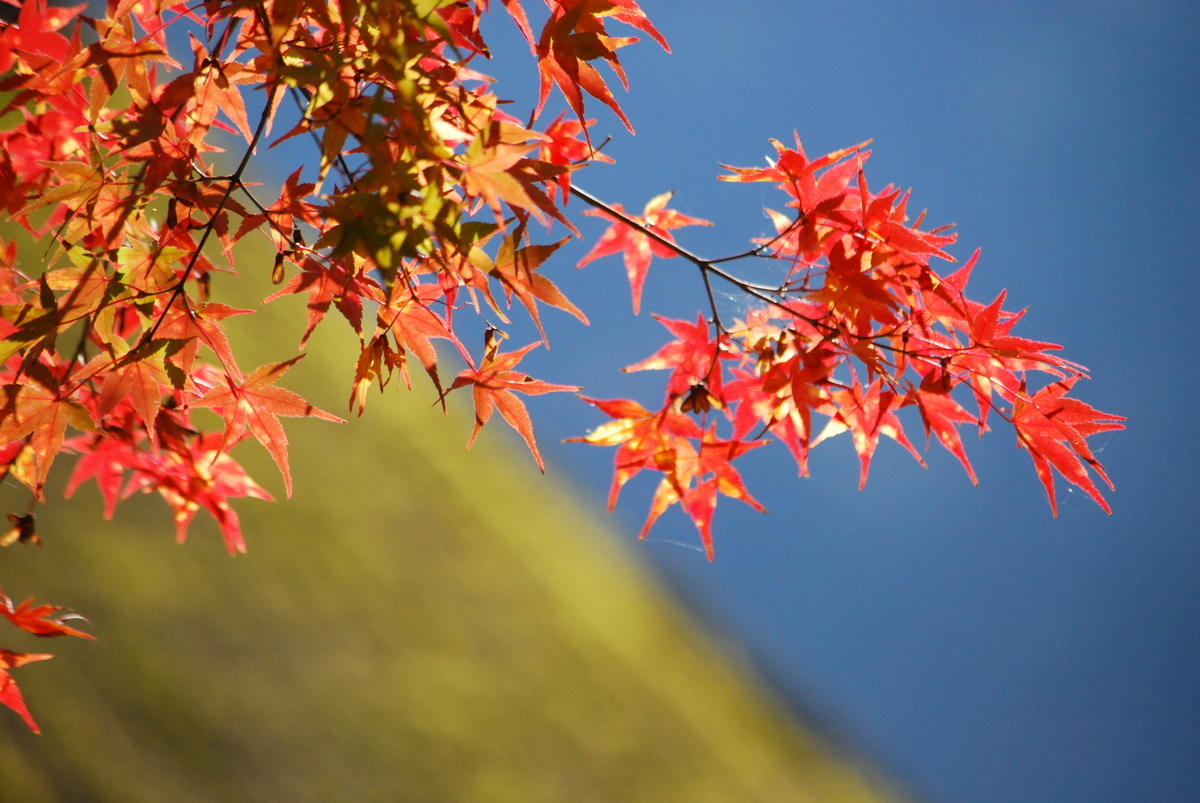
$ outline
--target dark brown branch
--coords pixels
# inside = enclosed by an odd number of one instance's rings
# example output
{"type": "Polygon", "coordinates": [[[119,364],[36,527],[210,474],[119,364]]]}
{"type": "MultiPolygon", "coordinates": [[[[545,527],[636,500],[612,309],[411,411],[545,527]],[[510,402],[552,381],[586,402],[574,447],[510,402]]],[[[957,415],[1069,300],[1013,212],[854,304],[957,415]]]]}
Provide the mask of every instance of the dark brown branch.
{"type": "Polygon", "coordinates": [[[241,177],[247,167],[257,145],[264,133],[280,85],[276,84],[271,91],[253,136],[235,171],[228,178],[228,183],[222,196],[216,207],[211,213],[202,233],[201,237],[183,273],[166,304],[162,314],[139,341],[138,348],[144,347],[151,341],[166,318],[173,304],[184,292],[185,286],[195,268],[204,247],[215,228],[218,219],[233,192],[241,183],[241,177]]]}

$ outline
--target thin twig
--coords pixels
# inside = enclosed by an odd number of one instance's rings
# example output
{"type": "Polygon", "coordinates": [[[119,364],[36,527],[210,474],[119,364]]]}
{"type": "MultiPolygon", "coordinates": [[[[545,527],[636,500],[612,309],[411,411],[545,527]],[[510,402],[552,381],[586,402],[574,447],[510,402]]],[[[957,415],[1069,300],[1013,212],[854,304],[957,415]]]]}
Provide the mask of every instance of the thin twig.
{"type": "Polygon", "coordinates": [[[185,285],[195,268],[204,246],[214,230],[218,219],[235,188],[240,185],[242,176],[250,160],[257,145],[264,133],[276,95],[280,85],[276,84],[272,89],[252,138],[236,169],[228,178],[228,184],[215,209],[211,212],[200,239],[181,277],[165,305],[163,313],[139,341],[138,348],[143,348],[151,341],[166,318],[174,302],[184,293],[185,285]]]}
{"type": "Polygon", "coordinates": [[[588,204],[626,225],[642,233],[697,266],[706,277],[710,273],[733,285],[749,295],[781,309],[817,327],[830,327],[816,319],[812,319],[795,312],[780,301],[782,294],[778,288],[757,285],[743,280],[713,265],[713,261],[702,258],[672,240],[665,237],[628,215],[601,201],[572,183],[571,192],[588,204]]]}
{"type": "MultiPolygon", "coordinates": [[[[308,121],[306,106],[300,102],[298,95],[302,95],[311,102],[311,94],[308,90],[298,87],[291,87],[288,94],[293,100],[301,114],[302,119],[308,121]]],[[[339,171],[348,183],[353,183],[356,178],[354,172],[349,166],[341,152],[336,156],[336,163],[339,171]]],[[[319,150],[323,149],[320,138],[312,128],[307,131],[319,150]]]]}

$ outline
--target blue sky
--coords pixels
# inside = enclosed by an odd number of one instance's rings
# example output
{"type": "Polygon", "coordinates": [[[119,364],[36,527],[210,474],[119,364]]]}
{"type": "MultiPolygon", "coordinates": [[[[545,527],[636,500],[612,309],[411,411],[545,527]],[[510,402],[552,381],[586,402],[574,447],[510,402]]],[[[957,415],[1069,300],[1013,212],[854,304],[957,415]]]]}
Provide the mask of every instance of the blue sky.
{"type": "MultiPolygon", "coordinates": [[[[1200,7],[1193,3],[732,3],[644,1],[642,6],[674,47],[669,56],[648,41],[622,51],[632,91],[618,98],[638,131],[632,138],[598,102],[591,108],[618,164],[587,169],[578,180],[592,192],[636,210],[659,191],[676,189],[674,207],[718,224],[682,232],[680,240],[705,256],[732,253],[769,228],[761,207],[783,207],[783,196],[765,185],[733,186],[714,181],[718,163],[760,165],[775,139],[798,131],[811,155],[875,138],[868,174],[874,187],[891,182],[915,190],[911,209],[929,208],[930,223],[958,223],[960,258],[982,246],[972,296],[986,301],[1006,287],[1011,308],[1029,307],[1024,336],[1063,343],[1066,356],[1093,369],[1077,395],[1100,409],[1128,416],[1130,428],[1092,441],[1117,485],[1111,518],[1080,493],[1064,493],[1054,520],[1027,457],[1003,429],[966,446],[982,483],[975,489],[949,455],[934,447],[924,472],[892,442],[881,445],[866,491],[857,491],[857,462],[844,436],[815,450],[812,479],[800,480],[781,446],[744,458],[749,487],[771,512],[767,518],[728,500],[716,512],[716,563],[706,562],[683,515],[664,515],[648,542],[634,547],[680,587],[695,607],[737,641],[776,682],[931,801],[1103,801],[1200,799],[1200,520],[1193,452],[1200,443],[1191,402],[1196,393],[1198,206],[1200,7]]],[[[681,260],[654,263],[640,317],[633,319],[619,258],[570,270],[589,245],[575,243],[561,250],[549,274],[592,318],[590,329],[552,311],[545,315],[553,348],[524,362],[537,377],[584,385],[589,395],[659,402],[662,377],[618,373],[666,341],[647,311],[688,318],[703,307],[698,279],[681,260]]],[[[530,404],[551,472],[568,478],[599,507],[610,478],[612,451],[558,442],[598,424],[602,417],[569,398],[543,397],[530,404]]],[[[537,81],[533,62],[519,58],[480,65],[524,111],[537,81]]],[[[649,479],[627,490],[613,522],[632,540],[654,487],[649,479]]],[[[488,28],[497,53],[524,48],[499,12],[488,28]]],[[[591,239],[605,224],[585,217],[579,225],[591,239]]]]}

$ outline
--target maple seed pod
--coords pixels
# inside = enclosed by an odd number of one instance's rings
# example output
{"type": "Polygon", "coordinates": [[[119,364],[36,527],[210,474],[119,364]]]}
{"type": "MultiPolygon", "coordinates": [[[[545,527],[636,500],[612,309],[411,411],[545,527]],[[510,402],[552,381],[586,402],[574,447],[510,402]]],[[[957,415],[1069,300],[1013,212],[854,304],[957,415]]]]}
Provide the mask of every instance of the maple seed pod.
{"type": "Polygon", "coordinates": [[[701,414],[707,412],[712,409],[714,400],[702,384],[694,384],[686,397],[683,401],[680,408],[682,412],[701,414]]]}
{"type": "Polygon", "coordinates": [[[277,285],[281,284],[284,280],[285,276],[284,265],[283,266],[285,255],[281,252],[277,252],[275,256],[274,264],[271,276],[272,284],[277,285]]]}
{"type": "Polygon", "coordinates": [[[19,515],[11,513],[6,517],[14,525],[10,530],[0,537],[0,546],[7,547],[14,543],[32,543],[40,546],[42,542],[35,530],[34,514],[19,515]]]}
{"type": "Polygon", "coordinates": [[[484,361],[487,362],[494,360],[501,343],[504,339],[508,339],[508,334],[492,326],[488,326],[485,332],[484,339],[485,344],[484,351],[484,361]]]}

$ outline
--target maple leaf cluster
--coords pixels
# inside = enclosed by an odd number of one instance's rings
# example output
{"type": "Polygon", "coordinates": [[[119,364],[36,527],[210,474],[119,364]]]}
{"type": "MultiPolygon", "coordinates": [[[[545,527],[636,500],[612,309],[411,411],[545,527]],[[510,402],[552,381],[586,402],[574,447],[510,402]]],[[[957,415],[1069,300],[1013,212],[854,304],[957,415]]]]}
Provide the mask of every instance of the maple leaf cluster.
{"type": "MultiPolygon", "coordinates": [[[[540,37],[518,0],[503,1],[536,57],[541,78],[538,114],[557,85],[577,119],[556,118],[542,132],[504,112],[477,60],[492,57],[478,29],[488,0],[214,0],[193,4],[151,0],[109,0],[102,17],[27,0],[14,23],[0,26],[0,86],[5,102],[0,125],[0,209],[26,233],[0,242],[0,478],[17,480],[40,502],[52,467],[61,453],[77,455],[66,493],[94,479],[111,518],[118,503],[136,492],[158,493],[171,509],[180,542],[201,509],[216,519],[230,554],[246,548],[231,499],[272,497],[241,468],[231,449],[251,436],[269,451],[292,494],[283,416],[340,420],[276,384],[303,353],[247,371],[239,364],[223,329],[227,319],[250,312],[211,300],[213,274],[265,268],[235,264],[235,245],[253,233],[275,246],[270,275],[279,290],[265,299],[306,296],[307,320],[299,350],[333,307],[357,334],[362,348],[351,381],[350,408],[362,412],[371,384],[385,385],[397,372],[409,383],[408,358],[413,355],[441,394],[470,386],[480,427],[496,408],[537,453],[530,417],[518,395],[579,389],[537,381],[513,369],[534,344],[505,354],[492,320],[504,323],[514,295],[541,330],[539,302],[585,317],[538,269],[559,245],[530,242],[529,222],[570,224],[562,213],[574,170],[600,157],[587,136],[585,94],[621,112],[594,63],[603,60],[625,81],[616,52],[637,39],[610,37],[605,24],[625,22],[666,44],[633,0],[553,0],[540,37]],[[279,145],[313,156],[269,196],[243,178],[254,153],[279,145]],[[485,318],[486,349],[478,364],[459,340],[452,313],[465,304],[485,318]],[[438,371],[437,338],[449,343],[468,367],[444,390],[438,371]],[[198,409],[216,412],[221,428],[208,432],[198,409]]],[[[25,513],[3,543],[38,543],[32,513],[25,513]]],[[[29,718],[8,673],[0,671],[0,700],[29,718]]],[[[38,658],[3,652],[7,669],[38,658]]]]}
{"type": "Polygon", "coordinates": [[[678,246],[667,229],[708,223],[667,209],[667,195],[652,198],[639,218],[580,194],[613,224],[578,265],[618,251],[624,255],[636,312],[652,256],[685,257],[695,264],[710,290],[711,318],[688,321],[659,319],[675,339],[626,371],[669,370],[663,406],[655,413],[629,400],[588,400],[612,419],[578,441],[617,448],[609,507],[614,507],[623,484],[643,469],[662,473],[641,537],[667,508],[678,503],[695,524],[710,561],[713,555],[711,528],[718,492],[760,510],[731,461],[764,444],[766,435],[788,447],[802,476],[807,476],[809,449],[831,437],[849,431],[860,462],[860,487],[864,486],[881,435],[896,441],[923,466],[925,462],[906,435],[897,411],[915,406],[929,441],[931,435],[960,461],[973,483],[978,483],[959,430],[966,423],[986,432],[991,415],[1012,425],[1019,447],[1028,451],[1057,516],[1053,468],[1110,512],[1091,474],[1113,485],[1085,441],[1088,436],[1122,427],[1121,417],[1102,413],[1066,394],[1086,371],[1053,353],[1061,347],[1014,336],[1012,330],[1024,313],[1004,310],[1005,292],[988,305],[972,301],[964,293],[979,253],[945,277],[930,267],[931,258],[954,262],[944,249],[957,239],[944,229],[922,230],[923,214],[910,223],[907,212],[909,194],[890,186],[870,192],[863,167],[870,154],[864,144],[809,160],[797,137],[794,149],[773,141],[778,157],[764,168],[727,168],[726,182],[772,182],[787,194],[790,214],[766,210],[778,233],[745,253],[707,261],[678,246]],[[716,281],[731,284],[760,303],[742,320],[724,324],[710,286],[716,281]],[[783,265],[783,279],[774,285],[753,284],[728,273],[724,264],[742,258],[768,258],[783,265]],[[1049,374],[1055,380],[1033,392],[1026,386],[1030,372],[1049,374]],[[975,410],[967,410],[952,393],[956,387],[970,388],[975,410]],[[825,420],[817,430],[813,414],[825,420]]]}
{"type": "MultiPolygon", "coordinates": [[[[588,163],[611,162],[593,143],[586,99],[605,105],[632,131],[598,64],[627,84],[617,51],[638,39],[611,35],[617,22],[668,45],[634,0],[548,0],[540,35],[519,0],[501,0],[539,67],[538,99],[525,121],[508,113],[480,65],[493,56],[479,29],[490,0],[108,0],[103,17],[25,0],[15,23],[0,26],[0,210],[22,233],[0,241],[0,477],[15,480],[39,503],[58,455],[75,455],[66,494],[94,479],[109,516],[132,493],[157,493],[171,509],[179,542],[201,509],[216,521],[231,555],[247,549],[231,499],[272,497],[244,471],[231,450],[253,438],[269,452],[292,492],[284,416],[341,421],[278,384],[333,308],[359,339],[347,408],[362,415],[372,386],[383,388],[399,375],[410,388],[412,356],[442,402],[448,392],[470,388],[476,415],[470,445],[495,411],[519,433],[543,468],[524,396],[580,390],[522,374],[517,364],[545,338],[541,304],[588,320],[541,269],[566,241],[534,242],[535,225],[578,231],[564,212],[569,197],[579,197],[613,225],[582,261],[623,253],[637,314],[651,259],[681,257],[695,264],[705,285],[727,281],[760,304],[743,320],[725,324],[715,301],[695,322],[663,320],[675,340],[629,370],[668,370],[665,400],[657,413],[629,400],[589,401],[612,419],[581,440],[617,448],[611,503],[628,480],[645,469],[663,474],[643,533],[675,503],[693,520],[711,559],[713,514],[722,493],[760,509],[732,462],[772,436],[790,448],[804,474],[809,449],[824,438],[849,430],[865,476],[881,433],[910,448],[895,411],[916,406],[926,428],[970,469],[957,428],[967,422],[986,429],[989,414],[1011,422],[1053,501],[1052,467],[1106,507],[1088,472],[1106,478],[1084,440],[1119,421],[1065,395],[1083,370],[1049,353],[1058,347],[1010,335],[1020,315],[967,300],[963,291],[973,263],[943,278],[928,266],[954,238],[907,221],[907,196],[894,189],[868,192],[860,147],[809,161],[798,143],[765,168],[735,169],[729,180],[776,182],[788,195],[791,214],[771,213],[779,234],[743,254],[706,262],[675,242],[672,230],[709,223],[668,208],[670,193],[654,197],[637,218],[587,195],[573,179],[588,163]],[[295,295],[307,299],[298,352],[247,371],[239,363],[225,331],[226,320],[252,312],[214,300],[209,291],[239,271],[267,274],[278,288],[263,303],[295,295]],[[278,146],[305,159],[274,193],[244,179],[254,154],[278,146]],[[787,267],[778,286],[754,285],[727,272],[723,264],[742,257],[771,258],[787,267]],[[501,349],[515,299],[541,339],[508,352],[501,349]],[[252,235],[271,243],[271,264],[243,264],[235,246],[252,235]],[[484,352],[477,360],[463,343],[463,318],[483,329],[484,352]],[[537,122],[557,88],[567,110],[542,128],[537,122]],[[467,366],[444,384],[438,362],[449,353],[467,366]],[[971,389],[978,409],[969,413],[951,394],[958,385],[971,389]],[[1031,393],[1026,374],[1047,371],[1057,381],[1031,393]],[[813,413],[828,420],[814,435],[813,413]]],[[[9,622],[36,635],[77,635],[48,607],[14,606],[0,595],[9,622]]],[[[35,726],[6,670],[47,656],[0,651],[0,700],[35,726]]],[[[0,545],[39,543],[32,514],[15,515],[0,545]]]]}

